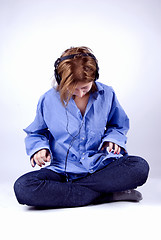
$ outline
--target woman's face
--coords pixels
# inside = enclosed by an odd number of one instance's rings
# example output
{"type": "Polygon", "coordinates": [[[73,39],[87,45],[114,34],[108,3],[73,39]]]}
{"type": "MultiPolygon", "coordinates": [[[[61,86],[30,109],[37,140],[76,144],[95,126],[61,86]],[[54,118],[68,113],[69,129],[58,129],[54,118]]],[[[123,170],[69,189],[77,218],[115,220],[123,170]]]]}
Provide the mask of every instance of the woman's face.
{"type": "Polygon", "coordinates": [[[93,84],[93,82],[86,83],[78,82],[78,83],[73,94],[73,95],[81,98],[87,94],[91,89],[93,84]]]}

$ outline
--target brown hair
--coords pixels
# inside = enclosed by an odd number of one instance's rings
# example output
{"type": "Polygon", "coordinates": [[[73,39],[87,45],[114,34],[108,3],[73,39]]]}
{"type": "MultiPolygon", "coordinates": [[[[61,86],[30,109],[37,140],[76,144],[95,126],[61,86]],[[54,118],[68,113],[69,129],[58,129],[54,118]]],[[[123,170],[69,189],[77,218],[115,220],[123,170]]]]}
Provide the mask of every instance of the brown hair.
{"type": "Polygon", "coordinates": [[[95,80],[96,72],[96,60],[89,56],[84,56],[80,54],[83,53],[90,53],[92,52],[89,48],[85,47],[72,47],[63,52],[64,53],[60,56],[62,57],[74,54],[78,54],[71,59],[67,59],[60,62],[57,68],[58,73],[61,78],[61,82],[60,83],[57,87],[57,91],[59,91],[61,101],[64,106],[68,104],[69,101],[72,96],[78,82],[88,83],[93,81],[92,90],[92,91],[96,91],[97,88],[94,81],[95,80]]]}

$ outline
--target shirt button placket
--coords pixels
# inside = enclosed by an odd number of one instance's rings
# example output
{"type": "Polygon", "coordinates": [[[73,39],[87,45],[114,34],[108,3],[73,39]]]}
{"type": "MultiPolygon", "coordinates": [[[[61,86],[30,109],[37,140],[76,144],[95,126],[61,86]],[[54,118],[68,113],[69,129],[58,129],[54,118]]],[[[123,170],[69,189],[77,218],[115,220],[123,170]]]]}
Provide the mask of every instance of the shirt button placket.
{"type": "Polygon", "coordinates": [[[80,154],[82,155],[84,153],[85,149],[85,142],[86,138],[85,133],[85,122],[84,122],[80,131],[80,154]]]}

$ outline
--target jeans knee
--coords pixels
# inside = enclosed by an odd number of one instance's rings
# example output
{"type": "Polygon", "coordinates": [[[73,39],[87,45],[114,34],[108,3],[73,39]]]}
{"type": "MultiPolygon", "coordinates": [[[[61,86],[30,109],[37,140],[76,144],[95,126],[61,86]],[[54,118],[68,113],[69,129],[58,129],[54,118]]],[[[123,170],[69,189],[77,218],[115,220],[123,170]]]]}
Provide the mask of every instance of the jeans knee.
{"type": "Polygon", "coordinates": [[[143,166],[142,168],[143,170],[142,169],[144,179],[146,179],[144,181],[145,183],[148,177],[150,168],[148,162],[144,159],[142,157],[143,164],[142,162],[143,166]]]}
{"type": "Polygon", "coordinates": [[[130,159],[134,161],[132,162],[135,162],[135,172],[140,186],[144,184],[146,181],[148,177],[149,171],[150,168],[148,163],[144,158],[136,156],[129,156],[133,159],[130,159]]]}
{"type": "Polygon", "coordinates": [[[149,172],[149,165],[146,160],[140,157],[138,157],[139,159],[139,167],[141,171],[141,172],[145,179],[146,178],[147,179],[149,172]]]}
{"type": "Polygon", "coordinates": [[[15,195],[17,199],[17,200],[20,204],[24,204],[24,202],[22,198],[23,198],[22,187],[20,182],[18,178],[14,184],[13,188],[14,188],[15,195]]]}
{"type": "Polygon", "coordinates": [[[25,176],[25,175],[17,179],[13,186],[14,190],[17,200],[20,204],[27,204],[28,202],[28,200],[30,197],[29,187],[30,185],[27,180],[25,176]]]}

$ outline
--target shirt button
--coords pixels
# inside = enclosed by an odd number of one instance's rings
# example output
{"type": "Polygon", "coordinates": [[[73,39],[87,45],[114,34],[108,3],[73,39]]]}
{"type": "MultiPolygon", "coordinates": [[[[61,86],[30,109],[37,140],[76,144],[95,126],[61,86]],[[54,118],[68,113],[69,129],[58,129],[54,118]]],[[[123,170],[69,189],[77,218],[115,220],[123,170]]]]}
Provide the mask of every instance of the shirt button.
{"type": "Polygon", "coordinates": [[[92,172],[95,170],[91,169],[91,173],[92,172]]]}
{"type": "Polygon", "coordinates": [[[83,137],[80,139],[84,140],[86,138],[83,137]]]}
{"type": "Polygon", "coordinates": [[[83,160],[86,158],[82,157],[82,161],[83,160]]]}
{"type": "Polygon", "coordinates": [[[73,154],[70,156],[74,159],[77,159],[75,155],[73,154]]]}

